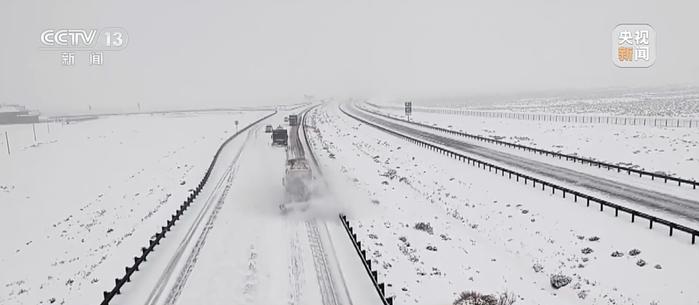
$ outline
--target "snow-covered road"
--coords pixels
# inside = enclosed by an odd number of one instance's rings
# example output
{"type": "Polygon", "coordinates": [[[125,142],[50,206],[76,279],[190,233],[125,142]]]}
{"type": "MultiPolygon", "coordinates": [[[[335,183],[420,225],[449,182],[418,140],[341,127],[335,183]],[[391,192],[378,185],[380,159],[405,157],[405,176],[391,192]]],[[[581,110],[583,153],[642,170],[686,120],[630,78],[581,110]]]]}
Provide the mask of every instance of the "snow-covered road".
{"type": "MultiPolygon", "coordinates": [[[[209,183],[192,205],[190,212],[182,217],[183,222],[177,224],[140,271],[132,279],[136,284],[126,286],[115,304],[142,304],[146,305],[167,304],[316,304],[331,305],[376,304],[381,303],[351,244],[338,219],[331,194],[319,187],[308,211],[282,214],[279,207],[284,199],[282,181],[286,159],[286,148],[270,146],[269,133],[264,133],[264,124],[279,125],[284,113],[263,122],[249,131],[245,139],[237,139],[228,146],[209,183]]],[[[290,145],[302,144],[295,136],[296,128],[291,128],[290,145]]],[[[322,177],[315,176],[320,186],[322,177]]],[[[305,149],[301,147],[289,147],[293,149],[305,149]]]]}
{"type": "Polygon", "coordinates": [[[14,149],[11,156],[0,156],[0,274],[0,304],[37,304],[41,303],[96,304],[102,300],[102,292],[114,287],[114,277],[123,275],[124,266],[133,264],[133,256],[140,255],[140,249],[166,221],[201,179],[218,147],[237,130],[234,121],[243,126],[271,112],[209,112],[116,116],[62,125],[52,124],[50,134],[46,128],[37,128],[37,142],[32,141],[32,125],[3,125],[0,129],[7,131],[14,149]]]}
{"type": "Polygon", "coordinates": [[[319,160],[335,189],[344,184],[343,195],[347,202],[347,215],[354,220],[359,238],[368,249],[381,276],[385,276],[396,296],[396,304],[450,304],[463,290],[495,295],[506,291],[516,295],[517,304],[695,304],[699,299],[696,289],[697,281],[693,271],[699,266],[694,258],[699,250],[684,238],[668,238],[665,228],[648,230],[647,225],[619,220],[605,213],[574,204],[569,200],[517,183],[409,143],[344,115],[332,104],[318,110],[315,123],[319,132],[315,146],[324,148],[319,160]],[[553,288],[550,281],[555,275],[571,280],[566,287],[553,288]]]}
{"type": "MultiPolygon", "coordinates": [[[[386,119],[364,112],[353,107],[347,107],[352,113],[370,121],[400,132],[411,135],[430,142],[452,148],[486,161],[509,168],[513,168],[528,174],[561,184],[570,188],[587,192],[611,200],[618,201],[635,206],[644,207],[646,211],[661,211],[674,216],[673,220],[681,219],[685,223],[696,223],[699,219],[699,203],[696,199],[696,191],[689,189],[663,187],[665,191],[674,191],[674,194],[658,191],[648,187],[644,188],[631,184],[628,180],[637,178],[618,175],[614,181],[606,170],[601,170],[596,172],[589,171],[589,166],[577,164],[578,168],[556,164],[553,158],[544,161],[535,159],[530,156],[514,154],[509,151],[502,151],[495,148],[469,143],[463,140],[437,133],[433,131],[386,119]]],[[[640,180],[649,184],[647,180],[640,180]]]]}

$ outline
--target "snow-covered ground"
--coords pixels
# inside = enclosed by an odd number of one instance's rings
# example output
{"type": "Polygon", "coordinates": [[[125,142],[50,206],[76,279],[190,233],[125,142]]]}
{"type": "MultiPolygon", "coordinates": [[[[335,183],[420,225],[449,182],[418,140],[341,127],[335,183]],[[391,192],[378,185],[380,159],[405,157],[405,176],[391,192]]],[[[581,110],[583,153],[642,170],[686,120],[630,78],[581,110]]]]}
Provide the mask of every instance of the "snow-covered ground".
{"type": "Polygon", "coordinates": [[[1,125],[0,158],[0,219],[0,304],[94,304],[102,300],[102,291],[111,289],[113,281],[146,243],[200,180],[219,145],[237,130],[233,122],[238,119],[240,128],[270,112],[224,112],[115,116],[65,125],[54,123],[36,125],[37,139],[34,143],[32,125],[1,125]],[[11,145],[11,155],[5,152],[5,130],[11,145]]]}
{"type": "MultiPolygon", "coordinates": [[[[613,90],[572,94],[570,93],[558,96],[552,95],[524,98],[492,97],[448,99],[435,99],[416,102],[413,106],[418,108],[422,105],[436,108],[504,112],[529,113],[537,113],[586,116],[590,115],[601,116],[640,117],[689,118],[699,119],[699,87],[680,87],[673,88],[642,90],[613,90]]],[[[376,100],[386,104],[393,104],[398,107],[403,107],[403,103],[389,100],[376,100]]]]}
{"type": "MultiPolygon", "coordinates": [[[[115,300],[113,304],[379,304],[377,294],[336,214],[346,213],[386,287],[387,294],[396,296],[395,304],[451,304],[464,290],[489,294],[514,293],[518,304],[671,304],[699,304],[698,247],[683,232],[669,238],[663,225],[650,230],[646,221],[631,223],[627,219],[544,192],[421,148],[359,122],[341,113],[334,104],[325,104],[309,113],[309,139],[324,173],[316,178],[318,189],[308,211],[282,214],[278,206],[284,199],[284,148],[272,147],[263,125],[281,125],[285,111],[263,122],[226,145],[210,179],[196,200],[115,300]],[[558,275],[566,285],[555,289],[550,280],[558,275]]],[[[5,147],[4,131],[8,131],[12,153],[0,152],[0,240],[0,304],[95,304],[102,300],[102,291],[113,288],[113,278],[122,275],[126,267],[199,181],[219,145],[235,131],[235,119],[241,128],[267,112],[242,112],[117,116],[69,124],[36,124],[37,142],[30,125],[0,126],[0,147],[5,147]]],[[[604,150],[615,149],[611,162],[633,162],[649,168],[659,164],[682,175],[682,169],[655,155],[634,159],[636,146],[665,147],[667,159],[676,160],[680,154],[697,152],[697,135],[678,136],[679,129],[642,129],[652,137],[633,137],[634,130],[605,125],[603,130],[591,130],[582,125],[520,126],[533,122],[481,119],[416,113],[418,119],[456,129],[550,149],[604,158],[604,150]]]]}
{"type": "MultiPolygon", "coordinates": [[[[513,143],[584,157],[591,157],[604,162],[642,169],[653,172],[661,172],[685,178],[699,180],[699,133],[696,129],[663,127],[645,128],[634,126],[553,122],[547,121],[532,121],[439,114],[419,112],[414,112],[410,119],[419,122],[513,143]]],[[[400,116],[404,115],[403,110],[391,109],[377,109],[372,107],[372,109],[400,116]]]]}
{"type": "MultiPolygon", "coordinates": [[[[335,199],[319,186],[307,210],[284,213],[279,209],[285,198],[282,182],[286,161],[285,148],[270,145],[270,134],[264,132],[264,124],[281,125],[284,112],[262,122],[224,146],[221,156],[217,161],[209,181],[187,211],[132,279],[132,283],[125,286],[112,304],[131,304],[138,303],[154,305],[167,304],[320,304],[329,305],[352,304],[379,304],[378,296],[373,286],[337,217],[339,210],[335,199]]],[[[295,144],[292,127],[290,145],[295,144]]]]}
{"type": "Polygon", "coordinates": [[[313,145],[324,152],[318,155],[333,189],[343,201],[363,243],[368,246],[382,277],[392,284],[387,291],[397,296],[396,304],[450,304],[462,290],[494,294],[509,291],[518,295],[518,304],[641,304],[695,304],[699,302],[698,280],[693,271],[699,269],[699,247],[690,243],[687,235],[667,237],[667,229],[659,226],[649,231],[645,222],[630,223],[627,219],[613,217],[613,212],[601,213],[597,210],[506,179],[418,147],[358,122],[340,113],[334,104],[319,109],[312,122],[319,131],[313,145]],[[559,274],[570,278],[571,282],[558,290],[551,287],[551,276],[559,274]]]}
{"type": "Polygon", "coordinates": [[[268,135],[260,128],[254,130],[244,148],[235,177],[231,182],[230,194],[225,200],[209,236],[197,259],[197,265],[193,268],[189,279],[177,300],[168,304],[374,304],[377,300],[367,275],[361,272],[358,256],[346,248],[349,241],[346,232],[338,230],[335,202],[331,197],[322,195],[313,199],[308,211],[283,214],[278,207],[284,201],[284,190],[281,183],[284,175],[285,153],[284,148],[270,146],[268,135]]]}
{"type": "Polygon", "coordinates": [[[571,114],[586,114],[620,116],[684,117],[699,117],[699,88],[686,88],[667,90],[659,90],[617,93],[601,93],[591,97],[577,97],[573,98],[567,97],[528,98],[487,106],[477,107],[486,110],[502,110],[519,112],[538,113],[571,114]]]}

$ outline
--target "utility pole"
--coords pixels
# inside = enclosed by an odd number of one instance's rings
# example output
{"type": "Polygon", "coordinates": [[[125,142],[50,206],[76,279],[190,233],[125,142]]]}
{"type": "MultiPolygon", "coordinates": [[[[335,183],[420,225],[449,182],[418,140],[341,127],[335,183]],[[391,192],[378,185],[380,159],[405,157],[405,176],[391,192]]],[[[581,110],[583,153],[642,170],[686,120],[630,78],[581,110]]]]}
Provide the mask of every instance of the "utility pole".
{"type": "Polygon", "coordinates": [[[33,122],[32,126],[33,130],[34,142],[38,141],[37,140],[36,135],[35,125],[33,122]]]}
{"type": "Polygon", "coordinates": [[[8,155],[12,154],[11,153],[10,149],[10,145],[8,136],[8,132],[6,131],[5,130],[5,134],[7,149],[8,155]]]}

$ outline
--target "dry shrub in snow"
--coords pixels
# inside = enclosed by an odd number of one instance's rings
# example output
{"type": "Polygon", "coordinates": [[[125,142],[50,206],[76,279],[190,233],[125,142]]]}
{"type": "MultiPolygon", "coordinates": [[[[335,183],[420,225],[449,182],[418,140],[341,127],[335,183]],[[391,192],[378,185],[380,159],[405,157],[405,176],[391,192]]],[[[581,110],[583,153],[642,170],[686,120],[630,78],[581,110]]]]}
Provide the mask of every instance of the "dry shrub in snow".
{"type": "Polygon", "coordinates": [[[430,224],[430,223],[419,222],[414,225],[414,229],[424,231],[432,235],[433,233],[433,229],[430,224]]]}
{"type": "Polygon", "coordinates": [[[537,263],[532,266],[532,268],[533,268],[536,273],[537,271],[537,273],[542,271],[543,270],[543,266],[540,264],[537,263]]]}
{"type": "Polygon", "coordinates": [[[388,169],[387,171],[379,175],[385,177],[386,177],[392,180],[393,179],[397,177],[397,171],[394,169],[388,169]]]}
{"type": "Polygon", "coordinates": [[[550,276],[550,281],[551,285],[554,289],[558,289],[567,285],[572,281],[572,277],[561,274],[554,274],[550,276]]]}
{"type": "Polygon", "coordinates": [[[611,255],[613,257],[623,257],[624,255],[623,253],[618,251],[614,251],[611,255]]]}
{"type": "Polygon", "coordinates": [[[635,256],[641,253],[641,251],[637,249],[633,249],[629,251],[629,255],[631,256],[635,256]]]}
{"type": "Polygon", "coordinates": [[[453,305],[510,305],[514,304],[516,300],[516,296],[512,293],[506,291],[499,295],[498,296],[494,295],[482,294],[478,292],[472,291],[465,291],[467,292],[462,292],[457,300],[454,301],[453,305]]]}

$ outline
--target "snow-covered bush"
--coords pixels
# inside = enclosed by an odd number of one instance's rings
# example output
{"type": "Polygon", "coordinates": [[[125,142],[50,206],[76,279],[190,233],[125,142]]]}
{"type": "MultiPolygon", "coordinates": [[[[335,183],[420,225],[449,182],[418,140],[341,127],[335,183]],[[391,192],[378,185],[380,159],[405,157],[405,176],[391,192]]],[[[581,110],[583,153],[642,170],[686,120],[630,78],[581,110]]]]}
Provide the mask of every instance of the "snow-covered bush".
{"type": "Polygon", "coordinates": [[[379,175],[385,177],[386,177],[392,180],[393,179],[397,177],[397,171],[394,169],[388,169],[387,171],[379,175]]]}
{"type": "Polygon", "coordinates": [[[624,253],[618,251],[614,251],[611,255],[613,257],[623,257],[624,255],[624,253]]]}
{"type": "Polygon", "coordinates": [[[430,223],[419,222],[414,225],[414,229],[424,231],[432,235],[433,233],[433,229],[430,224],[430,223]]]}
{"type": "Polygon", "coordinates": [[[550,281],[551,285],[554,289],[558,289],[567,285],[572,281],[572,277],[561,274],[554,274],[550,276],[550,281]]]}
{"type": "Polygon", "coordinates": [[[536,263],[531,267],[533,268],[536,273],[537,271],[537,273],[542,271],[543,270],[543,266],[540,264],[536,263]]]}
{"type": "Polygon", "coordinates": [[[629,251],[629,255],[631,256],[635,256],[641,253],[641,251],[637,249],[633,249],[629,251]]]}
{"type": "Polygon", "coordinates": [[[453,305],[511,305],[515,303],[516,297],[513,293],[506,291],[498,295],[481,294],[481,293],[473,291],[465,291],[467,292],[462,292],[457,300],[454,301],[453,305]]]}

